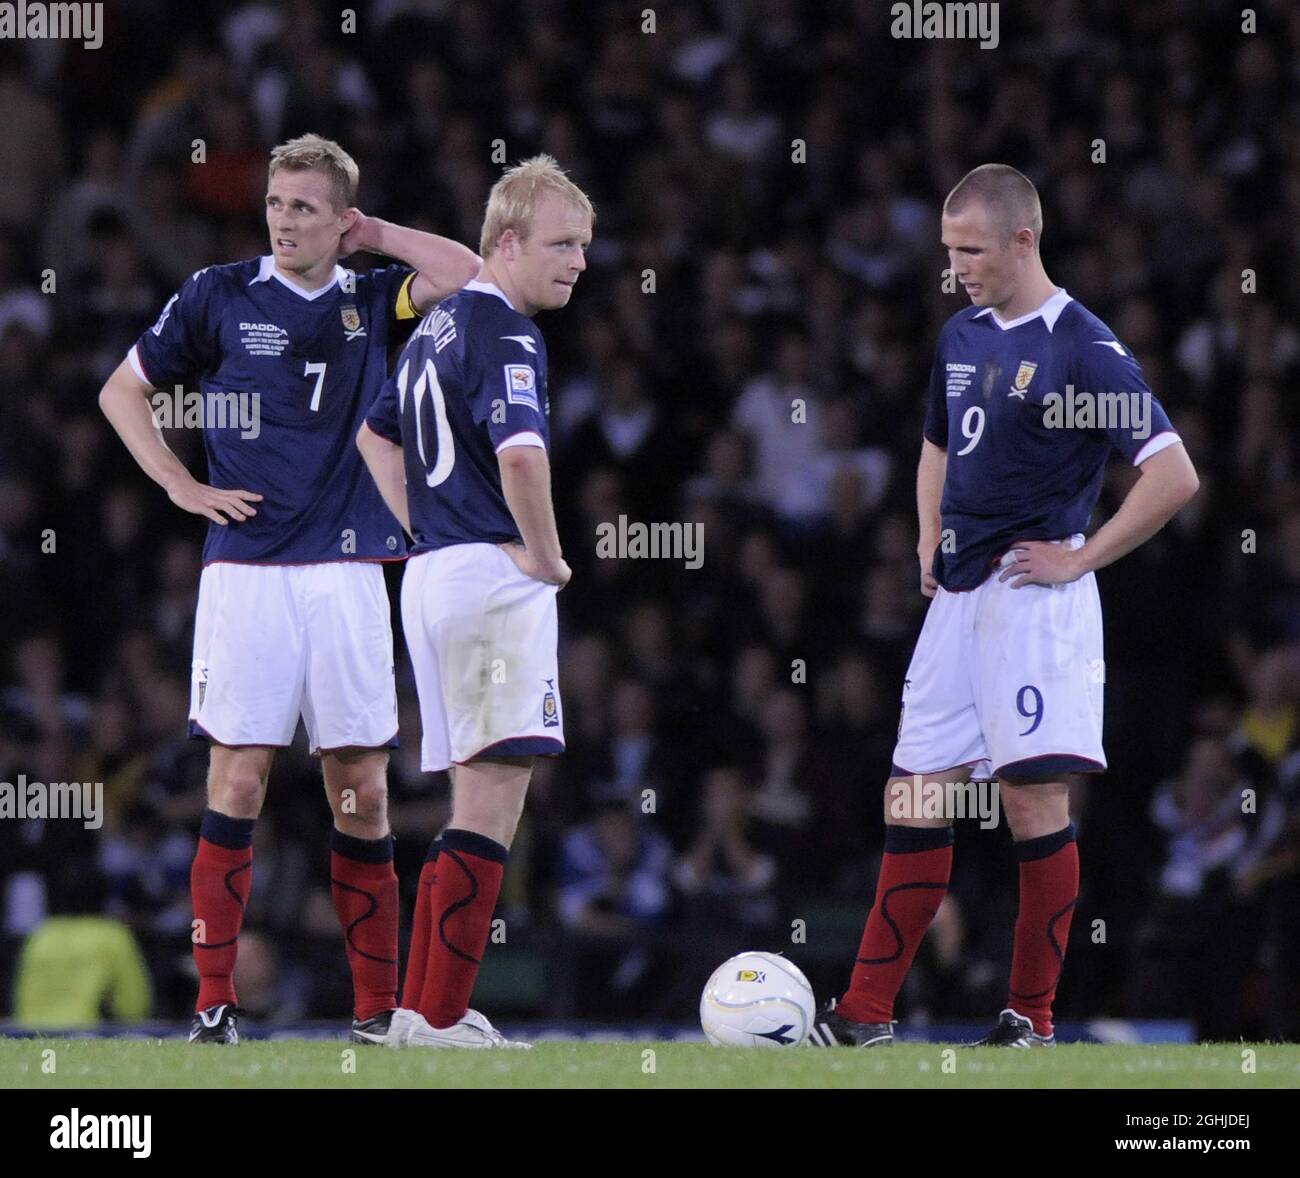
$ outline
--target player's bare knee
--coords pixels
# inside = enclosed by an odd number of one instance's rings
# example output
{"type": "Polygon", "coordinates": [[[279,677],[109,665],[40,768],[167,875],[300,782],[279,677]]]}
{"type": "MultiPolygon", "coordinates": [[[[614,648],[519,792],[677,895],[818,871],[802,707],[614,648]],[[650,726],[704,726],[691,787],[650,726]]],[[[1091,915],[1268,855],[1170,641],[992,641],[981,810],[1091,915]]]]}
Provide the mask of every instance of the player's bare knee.
{"type": "Polygon", "coordinates": [[[474,831],[509,847],[521,817],[532,768],[532,758],[505,758],[497,760],[479,760],[457,767],[453,776],[453,813],[451,825],[456,828],[474,831]]]}
{"type": "Polygon", "coordinates": [[[237,768],[218,776],[210,777],[208,785],[208,806],[214,811],[235,818],[254,818],[259,815],[265,796],[266,784],[252,769],[237,768]]]}
{"type": "Polygon", "coordinates": [[[258,816],[263,804],[274,751],[269,748],[258,746],[234,747],[214,743],[210,748],[207,787],[209,807],[218,813],[237,818],[254,818],[258,816]]]}
{"type": "Polygon", "coordinates": [[[387,796],[385,780],[361,779],[355,782],[326,789],[336,821],[350,819],[363,824],[382,824],[386,822],[387,796]]]}
{"type": "Polygon", "coordinates": [[[883,808],[885,824],[935,829],[951,825],[955,809],[953,792],[970,778],[970,766],[960,766],[953,769],[905,776],[891,776],[884,791],[883,808]]]}
{"type": "Polygon", "coordinates": [[[473,831],[509,847],[515,835],[522,812],[522,799],[515,805],[513,799],[499,799],[495,805],[486,798],[460,799],[454,804],[451,824],[453,828],[473,831]]]}
{"type": "Polygon", "coordinates": [[[1053,833],[1069,822],[1069,796],[1067,784],[1060,782],[1012,782],[999,780],[999,791],[1002,810],[1014,838],[1019,842],[1053,833]]]}

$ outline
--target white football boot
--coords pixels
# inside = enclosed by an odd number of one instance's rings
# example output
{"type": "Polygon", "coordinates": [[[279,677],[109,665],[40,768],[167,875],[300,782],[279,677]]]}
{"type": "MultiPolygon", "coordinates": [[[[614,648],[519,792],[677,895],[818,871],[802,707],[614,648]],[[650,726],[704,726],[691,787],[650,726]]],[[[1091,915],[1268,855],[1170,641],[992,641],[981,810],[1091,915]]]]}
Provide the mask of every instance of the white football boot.
{"type": "Polygon", "coordinates": [[[505,1049],[524,1050],[531,1049],[531,1044],[508,1040],[498,1032],[482,1014],[471,1009],[456,1023],[446,1028],[433,1028],[419,1012],[400,1008],[394,1013],[385,1045],[392,1047],[420,1047],[474,1049],[505,1049]]]}

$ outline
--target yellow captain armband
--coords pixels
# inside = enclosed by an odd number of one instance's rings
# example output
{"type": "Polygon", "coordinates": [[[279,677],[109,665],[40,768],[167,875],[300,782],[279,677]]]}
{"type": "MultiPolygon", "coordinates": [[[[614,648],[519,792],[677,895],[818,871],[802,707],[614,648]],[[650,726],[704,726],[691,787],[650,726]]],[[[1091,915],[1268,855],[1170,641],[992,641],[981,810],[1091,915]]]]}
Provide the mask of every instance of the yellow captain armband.
{"type": "Polygon", "coordinates": [[[411,288],[418,271],[412,271],[405,279],[399,289],[396,301],[395,313],[398,320],[404,320],[414,318],[419,318],[420,314],[413,301],[411,288]]]}

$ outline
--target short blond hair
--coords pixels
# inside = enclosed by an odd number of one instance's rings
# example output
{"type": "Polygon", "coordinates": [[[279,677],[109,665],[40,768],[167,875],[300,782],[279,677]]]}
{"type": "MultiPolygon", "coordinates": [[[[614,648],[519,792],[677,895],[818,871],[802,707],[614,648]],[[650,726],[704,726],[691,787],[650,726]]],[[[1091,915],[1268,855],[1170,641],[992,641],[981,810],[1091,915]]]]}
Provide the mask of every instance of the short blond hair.
{"type": "Polygon", "coordinates": [[[268,179],[272,178],[282,169],[293,171],[317,171],[327,176],[335,207],[341,211],[355,205],[359,183],[359,169],[352,157],[337,143],[316,134],[309,133],[276,146],[271,150],[268,179]]]}
{"type": "Polygon", "coordinates": [[[1034,185],[1023,173],[1008,165],[994,163],[981,165],[967,173],[951,191],[945,201],[943,213],[956,216],[972,203],[982,203],[990,212],[996,230],[1004,240],[1010,239],[1021,228],[1029,228],[1033,235],[1036,250],[1042,239],[1043,223],[1040,199],[1034,185]]]}
{"type": "Polygon", "coordinates": [[[584,213],[594,226],[595,211],[591,201],[581,189],[571,181],[555,159],[547,154],[540,154],[507,169],[491,189],[486,207],[480,242],[480,255],[486,259],[494,252],[502,234],[508,229],[514,229],[522,241],[528,239],[535,210],[546,195],[553,194],[567,200],[584,213]]]}

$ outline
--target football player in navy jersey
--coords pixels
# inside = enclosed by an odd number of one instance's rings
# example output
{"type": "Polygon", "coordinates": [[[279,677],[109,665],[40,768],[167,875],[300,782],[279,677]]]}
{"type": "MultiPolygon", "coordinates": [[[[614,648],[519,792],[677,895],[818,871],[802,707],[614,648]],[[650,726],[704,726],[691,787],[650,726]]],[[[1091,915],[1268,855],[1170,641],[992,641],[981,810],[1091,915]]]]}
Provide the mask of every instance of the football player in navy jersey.
{"type": "Polygon", "coordinates": [[[1105,324],[1047,278],[1040,255],[1042,212],[1033,184],[1014,168],[990,163],[972,171],[948,194],[941,232],[953,272],[973,303],[949,319],[940,334],[931,378],[917,484],[921,592],[932,598],[904,685],[903,710],[885,802],[886,842],[876,892],[847,992],[818,1013],[811,1039],[819,1045],[887,1045],[893,1041],[894,1003],[912,959],[949,886],[955,804],[965,782],[995,780],[1019,861],[1019,905],[1006,1007],[982,1045],[1033,1047],[1054,1044],[1052,1013],[1078,891],[1079,861],[1068,788],[1077,775],[1105,771],[1102,732],[1103,659],[1101,612],[1094,573],[1149,540],[1195,493],[1199,483],[1189,457],[1133,357],[1105,324]],[[1107,460],[1115,450],[1141,473],[1119,510],[1085,541],[1107,460]]]}
{"type": "Polygon", "coordinates": [[[591,203],[549,156],[538,156],[507,170],[490,193],[480,245],[485,262],[480,278],[437,306],[407,344],[356,440],[385,499],[416,541],[401,585],[403,626],[415,673],[422,720],[422,768],[452,771],[452,821],[431,847],[420,883],[402,1002],[392,1019],[388,1045],[463,1048],[512,1047],[483,1015],[468,1006],[487,941],[507,856],[522,810],[535,758],[564,751],[563,716],[558,688],[556,595],[571,576],[561,550],[551,498],[547,348],[532,316],[565,306],[585,265],[595,215],[591,203]]]}
{"type": "Polygon", "coordinates": [[[271,252],[260,259],[209,267],[194,274],[165,306],[100,392],[100,407],[141,467],[180,508],[209,519],[195,625],[190,733],[210,743],[208,798],[191,879],[195,925],[192,939],[200,986],[190,1041],[238,1043],[234,976],[239,928],[251,884],[252,838],[276,748],[290,745],[301,714],[312,752],[319,755],[333,816],[331,886],[355,988],[353,1040],[382,1043],[397,999],[397,886],[386,809],[386,765],[397,729],[391,629],[381,562],[405,557],[405,538],[361,461],[352,439],[386,377],[386,352],[400,319],[412,319],[475,276],[481,261],[472,250],[447,239],[367,217],[356,207],[358,166],[335,142],[309,134],[278,146],[271,153],[265,208],[271,252]],[[154,389],[201,398],[209,483],[198,482],[167,447],[150,408],[154,389]],[[359,274],[339,266],[339,258],[360,250],[388,254],[402,263],[359,274]]]}

